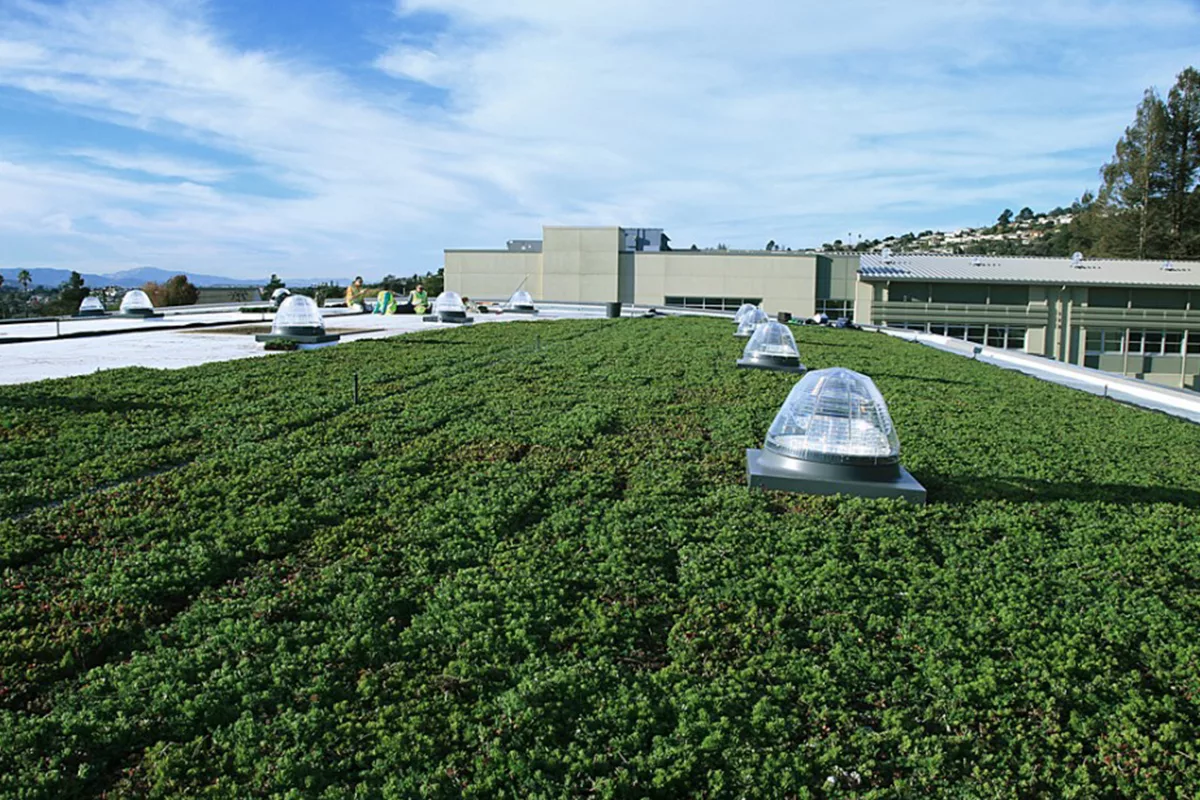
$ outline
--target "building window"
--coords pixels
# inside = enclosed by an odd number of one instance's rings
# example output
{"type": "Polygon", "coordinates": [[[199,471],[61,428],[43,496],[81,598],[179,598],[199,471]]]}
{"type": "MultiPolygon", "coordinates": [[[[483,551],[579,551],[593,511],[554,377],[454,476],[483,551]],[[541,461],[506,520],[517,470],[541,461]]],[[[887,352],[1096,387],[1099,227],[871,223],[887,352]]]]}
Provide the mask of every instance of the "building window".
{"type": "Polygon", "coordinates": [[[852,319],[854,304],[852,300],[834,300],[818,299],[816,302],[816,313],[820,314],[824,314],[833,319],[843,318],[852,319]]]}
{"type": "Polygon", "coordinates": [[[735,311],[743,304],[760,305],[763,298],[712,298],[672,296],[664,297],[664,305],[704,310],[735,311]]]}
{"type": "Polygon", "coordinates": [[[1087,331],[1085,352],[1089,355],[1099,355],[1107,353],[1122,353],[1124,331],[1119,329],[1090,329],[1087,331]]]}

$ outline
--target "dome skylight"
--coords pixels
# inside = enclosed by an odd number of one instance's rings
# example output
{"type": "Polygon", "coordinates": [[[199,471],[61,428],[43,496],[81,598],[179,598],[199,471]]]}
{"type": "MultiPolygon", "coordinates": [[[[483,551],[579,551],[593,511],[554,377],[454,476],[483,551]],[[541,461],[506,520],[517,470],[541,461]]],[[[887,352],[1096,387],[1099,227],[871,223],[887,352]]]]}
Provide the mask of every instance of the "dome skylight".
{"type": "Polygon", "coordinates": [[[758,307],[752,307],[751,310],[745,313],[739,322],[735,336],[742,337],[751,337],[756,327],[761,323],[767,322],[769,318],[765,311],[758,307]]]}
{"type": "Polygon", "coordinates": [[[120,305],[120,314],[128,316],[151,317],[158,317],[163,316],[156,312],[148,295],[143,290],[135,289],[125,293],[120,305]]]}
{"type": "Polygon", "coordinates": [[[103,304],[98,297],[88,296],[83,299],[75,316],[85,317],[105,316],[107,313],[103,304]]]}
{"type": "Polygon", "coordinates": [[[768,431],[763,449],[746,451],[750,486],[813,494],[845,494],[872,497],[897,497],[923,504],[926,490],[899,464],[900,444],[885,401],[872,380],[864,375],[841,367],[808,372],[792,389],[768,431]]]}
{"type": "Polygon", "coordinates": [[[806,369],[800,360],[798,349],[792,331],[784,324],[772,319],[756,327],[743,352],[743,356],[737,363],[738,367],[793,372],[802,372],[806,369]]]}
{"type": "Polygon", "coordinates": [[[747,303],[740,306],[734,314],[734,319],[735,323],[740,323],[744,316],[748,313],[752,312],[756,307],[754,304],[747,303]]]}
{"type": "Polygon", "coordinates": [[[504,310],[511,312],[519,313],[536,314],[537,310],[534,304],[534,300],[529,292],[522,290],[518,290],[509,298],[504,310]]]}
{"type": "Polygon", "coordinates": [[[472,317],[467,316],[465,304],[458,293],[451,291],[443,291],[433,302],[430,314],[423,317],[423,321],[459,324],[474,322],[472,317]]]}
{"type": "Polygon", "coordinates": [[[317,344],[340,340],[340,335],[327,334],[321,312],[313,299],[303,295],[290,295],[284,298],[275,316],[270,334],[261,334],[256,336],[257,341],[267,342],[288,339],[304,344],[317,344]]]}

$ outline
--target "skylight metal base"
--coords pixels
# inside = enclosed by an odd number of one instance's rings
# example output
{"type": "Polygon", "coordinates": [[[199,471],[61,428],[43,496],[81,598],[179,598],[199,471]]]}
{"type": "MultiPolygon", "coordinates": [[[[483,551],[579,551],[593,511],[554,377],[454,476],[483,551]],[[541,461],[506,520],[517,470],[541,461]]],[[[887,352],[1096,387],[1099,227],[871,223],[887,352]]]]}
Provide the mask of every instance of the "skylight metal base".
{"type": "Polygon", "coordinates": [[[841,494],[874,498],[899,498],[922,506],[926,501],[926,490],[909,472],[899,465],[871,466],[835,465],[789,458],[765,450],[747,449],[747,472],[749,487],[806,494],[825,495],[841,494]]]}
{"type": "Polygon", "coordinates": [[[312,326],[284,326],[267,334],[257,334],[254,339],[258,342],[292,341],[302,344],[322,344],[340,341],[340,334],[330,334],[325,332],[323,328],[312,326]]]}
{"type": "Polygon", "coordinates": [[[468,316],[463,312],[438,312],[440,313],[422,316],[423,322],[435,322],[449,324],[469,324],[474,322],[473,317],[468,316]]]}
{"type": "Polygon", "coordinates": [[[124,318],[155,319],[161,319],[165,316],[161,313],[149,312],[127,312],[120,312],[117,316],[124,318]]]}
{"type": "Polygon", "coordinates": [[[797,357],[779,356],[755,354],[749,357],[743,357],[736,362],[739,368],[767,370],[800,374],[805,372],[806,368],[797,357]]]}
{"type": "Polygon", "coordinates": [[[735,332],[734,336],[740,338],[750,338],[753,334],[750,332],[743,333],[741,332],[735,332]]]}
{"type": "Polygon", "coordinates": [[[513,307],[507,307],[502,309],[504,313],[509,313],[533,315],[538,315],[538,310],[532,306],[515,306],[513,307]]]}
{"type": "Polygon", "coordinates": [[[91,318],[98,318],[111,316],[108,311],[82,311],[72,315],[72,318],[82,319],[91,318]]]}

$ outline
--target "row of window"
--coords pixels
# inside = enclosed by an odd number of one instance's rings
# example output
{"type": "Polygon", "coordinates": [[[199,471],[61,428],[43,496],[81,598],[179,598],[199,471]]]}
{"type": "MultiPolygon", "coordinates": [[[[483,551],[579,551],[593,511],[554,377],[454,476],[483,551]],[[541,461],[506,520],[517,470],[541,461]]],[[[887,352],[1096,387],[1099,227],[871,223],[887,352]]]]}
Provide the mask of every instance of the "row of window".
{"type": "Polygon", "coordinates": [[[758,305],[762,303],[762,298],[724,298],[668,296],[664,298],[666,305],[705,310],[728,310],[735,311],[744,304],[758,305]]]}
{"type": "Polygon", "coordinates": [[[840,300],[818,299],[816,302],[815,310],[817,314],[826,314],[832,321],[841,318],[853,319],[854,302],[851,300],[840,300]]]}
{"type": "Polygon", "coordinates": [[[1163,355],[1200,354],[1200,331],[1172,331],[1139,329],[1127,331],[1120,329],[1088,329],[1086,336],[1086,354],[1091,355],[1110,353],[1144,355],[1163,355]]]}
{"type": "MultiPolygon", "coordinates": [[[[666,296],[664,305],[706,310],[736,310],[744,304],[758,305],[762,303],[762,298],[727,298],[666,296]]],[[[836,300],[818,299],[815,308],[816,313],[822,313],[835,320],[844,317],[849,319],[853,317],[854,302],[850,300],[836,300]]]]}
{"type": "Polygon", "coordinates": [[[981,325],[969,326],[954,324],[933,322],[931,323],[899,323],[889,324],[888,327],[903,329],[935,334],[997,348],[1012,349],[1025,349],[1026,328],[1001,325],[981,325]]]}

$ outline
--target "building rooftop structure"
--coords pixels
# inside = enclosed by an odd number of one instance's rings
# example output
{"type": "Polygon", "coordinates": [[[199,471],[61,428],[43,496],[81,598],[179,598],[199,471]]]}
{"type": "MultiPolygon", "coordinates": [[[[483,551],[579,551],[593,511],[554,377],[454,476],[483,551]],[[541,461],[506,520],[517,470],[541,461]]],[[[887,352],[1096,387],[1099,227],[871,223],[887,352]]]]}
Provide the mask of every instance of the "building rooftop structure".
{"type": "Polygon", "coordinates": [[[937,282],[1012,283],[1055,285],[1096,285],[1170,287],[1194,287],[1200,284],[1200,263],[1140,260],[1095,259],[1084,257],[1080,260],[1052,257],[959,255],[919,253],[862,253],[858,274],[863,281],[908,280],[937,282]]]}

